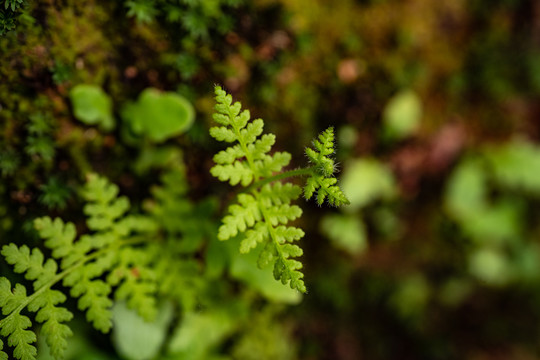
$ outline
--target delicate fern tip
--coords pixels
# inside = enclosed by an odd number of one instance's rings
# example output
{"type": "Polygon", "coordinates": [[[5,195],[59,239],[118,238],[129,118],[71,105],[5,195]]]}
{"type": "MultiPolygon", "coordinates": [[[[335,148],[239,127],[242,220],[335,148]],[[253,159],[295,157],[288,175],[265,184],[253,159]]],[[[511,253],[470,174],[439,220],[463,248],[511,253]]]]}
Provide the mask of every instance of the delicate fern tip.
{"type": "Polygon", "coordinates": [[[313,148],[306,148],[306,154],[309,160],[312,164],[312,173],[306,182],[304,189],[304,195],[307,200],[311,199],[317,192],[317,203],[320,207],[326,199],[330,205],[336,207],[349,204],[349,201],[337,184],[337,179],[333,176],[337,169],[336,162],[329,156],[334,154],[334,131],[333,127],[329,127],[319,135],[317,139],[313,141],[313,148]]]}

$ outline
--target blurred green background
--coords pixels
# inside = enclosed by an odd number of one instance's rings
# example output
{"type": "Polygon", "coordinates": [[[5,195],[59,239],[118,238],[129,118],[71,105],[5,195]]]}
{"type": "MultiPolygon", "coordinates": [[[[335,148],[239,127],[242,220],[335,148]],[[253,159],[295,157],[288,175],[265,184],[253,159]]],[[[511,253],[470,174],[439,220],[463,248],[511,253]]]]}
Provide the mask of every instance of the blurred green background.
{"type": "MultiPolygon", "coordinates": [[[[118,185],[136,206],[141,206],[162,173],[183,155],[191,201],[211,198],[213,208],[222,209],[231,199],[229,189],[209,176],[213,154],[221,148],[207,135],[213,109],[213,86],[220,83],[277,137],[276,149],[293,153],[292,167],[305,165],[304,147],[322,130],[333,125],[337,131],[341,184],[352,205],[339,209],[318,208],[314,203],[300,203],[305,212],[300,222],[307,234],[301,243],[308,294],[302,297],[285,291],[251,268],[246,256],[232,255],[219,283],[229,287],[227,299],[215,297],[204,310],[176,313],[164,305],[157,324],[150,328],[119,305],[117,327],[112,336],[97,335],[80,315],[74,323],[69,359],[414,359],[526,360],[540,359],[540,3],[535,0],[117,0],[0,0],[0,243],[40,245],[31,224],[35,216],[58,216],[76,222],[83,217],[77,194],[88,170],[99,172],[118,185]],[[149,342],[146,355],[135,347],[142,332],[149,342]]],[[[212,226],[219,224],[219,212],[202,212],[212,226]]],[[[209,254],[200,265],[221,275],[209,254]]],[[[1,275],[18,279],[4,262],[0,262],[1,275]]],[[[211,246],[201,245],[194,258],[210,252],[211,246]]]]}

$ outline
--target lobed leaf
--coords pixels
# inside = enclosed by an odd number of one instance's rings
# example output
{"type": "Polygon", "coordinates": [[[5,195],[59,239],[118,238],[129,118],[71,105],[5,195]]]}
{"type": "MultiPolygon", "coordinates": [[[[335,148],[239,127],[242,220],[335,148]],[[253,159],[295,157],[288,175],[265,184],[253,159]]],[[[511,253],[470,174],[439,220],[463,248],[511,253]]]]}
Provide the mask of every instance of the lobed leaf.
{"type": "Polygon", "coordinates": [[[8,315],[12,312],[18,307],[27,299],[26,290],[24,286],[20,284],[16,284],[14,289],[12,291],[10,282],[7,278],[1,277],[0,280],[0,306],[2,309],[2,315],[8,315]]]}
{"type": "Polygon", "coordinates": [[[288,165],[291,159],[291,155],[286,152],[277,152],[270,156],[265,156],[262,160],[257,163],[258,172],[264,177],[268,177],[273,175],[275,173],[281,172],[283,168],[288,165]]]}
{"type": "Polygon", "coordinates": [[[275,142],[275,134],[264,134],[258,139],[253,143],[248,144],[248,150],[252,155],[255,160],[264,159],[265,155],[270,151],[275,142]]]}
{"type": "Polygon", "coordinates": [[[253,170],[245,163],[237,160],[234,164],[220,165],[216,165],[212,167],[210,171],[213,176],[218,178],[221,181],[229,181],[230,184],[234,186],[240,183],[244,186],[248,186],[252,182],[253,178],[253,170]]]}
{"type": "Polygon", "coordinates": [[[237,235],[240,232],[244,232],[248,227],[252,227],[255,223],[261,219],[260,211],[257,202],[253,196],[245,194],[239,194],[238,199],[238,204],[234,204],[229,207],[229,212],[230,214],[223,219],[223,223],[218,230],[218,240],[226,240],[237,235]]]}
{"type": "Polygon", "coordinates": [[[55,218],[54,221],[49,217],[42,217],[34,220],[34,226],[41,238],[45,240],[45,246],[52,250],[52,256],[56,258],[61,258],[69,254],[73,247],[73,242],[76,236],[76,231],[75,226],[71,223],[65,223],[59,218],[55,218]]]}
{"type": "Polygon", "coordinates": [[[302,213],[301,208],[295,205],[282,204],[284,205],[273,206],[267,210],[268,219],[267,219],[272,226],[276,226],[280,223],[285,224],[290,220],[294,220],[300,217],[302,213]]]}
{"type": "Polygon", "coordinates": [[[0,360],[8,360],[8,356],[7,353],[6,353],[2,351],[3,349],[3,343],[1,339],[0,340],[0,360]]]}
{"type": "Polygon", "coordinates": [[[282,258],[278,258],[274,265],[274,269],[273,273],[276,280],[280,280],[284,285],[288,283],[292,289],[296,289],[301,292],[306,292],[306,288],[303,280],[304,274],[297,270],[302,269],[302,264],[295,260],[288,259],[282,258]]]}
{"type": "Polygon", "coordinates": [[[217,154],[215,155],[213,159],[215,163],[220,164],[231,164],[237,159],[244,157],[245,155],[244,151],[241,149],[239,145],[235,145],[230,147],[225,150],[221,151],[217,154]]]}
{"type": "Polygon", "coordinates": [[[35,360],[35,356],[37,355],[37,349],[32,345],[36,340],[36,336],[34,332],[30,330],[27,330],[32,324],[29,318],[18,313],[13,313],[12,315],[2,320],[0,331],[0,335],[7,338],[8,346],[13,347],[13,354],[15,358],[22,360],[35,360]]]}
{"type": "Polygon", "coordinates": [[[273,182],[275,183],[265,185],[261,188],[260,193],[260,199],[264,206],[268,208],[275,205],[289,204],[292,200],[296,200],[301,195],[302,191],[299,186],[289,183],[273,182]]]}
{"type": "MultiPolygon", "coordinates": [[[[243,143],[250,144],[254,143],[258,136],[262,134],[264,123],[262,119],[257,119],[248,124],[245,128],[240,131],[240,135],[239,139],[242,139],[243,143]]],[[[242,112],[246,114],[246,111],[242,112]]]]}
{"type": "MultiPolygon", "coordinates": [[[[283,244],[287,242],[297,241],[305,235],[304,231],[296,227],[278,226],[274,231],[277,238],[278,243],[283,244]]],[[[299,255],[294,255],[297,256],[301,256],[299,255]]]]}
{"type": "Polygon", "coordinates": [[[240,252],[244,254],[249,252],[250,250],[255,248],[258,244],[264,242],[269,236],[267,227],[262,223],[257,223],[253,230],[252,228],[246,232],[245,237],[241,242],[240,247],[240,252]]]}
{"type": "Polygon", "coordinates": [[[53,259],[49,259],[43,264],[44,258],[43,254],[39,249],[35,248],[31,251],[25,244],[19,248],[14,244],[12,243],[3,247],[1,253],[5,258],[7,263],[14,266],[14,271],[18,273],[26,273],[25,278],[29,280],[35,280],[33,284],[36,291],[38,289],[46,283],[50,281],[55,277],[57,270],[57,264],[53,259]]]}
{"type": "Polygon", "coordinates": [[[210,135],[219,141],[232,142],[236,141],[238,139],[236,134],[231,130],[225,127],[212,127],[210,130],[210,135]]]}

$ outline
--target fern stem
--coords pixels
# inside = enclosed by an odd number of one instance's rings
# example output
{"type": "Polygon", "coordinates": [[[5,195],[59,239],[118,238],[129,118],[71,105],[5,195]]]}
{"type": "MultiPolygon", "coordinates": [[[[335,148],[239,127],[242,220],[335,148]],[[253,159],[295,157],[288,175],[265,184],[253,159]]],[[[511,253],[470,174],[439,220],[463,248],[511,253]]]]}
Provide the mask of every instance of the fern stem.
{"type": "Polygon", "coordinates": [[[16,308],[8,315],[0,321],[0,328],[2,328],[5,322],[15,314],[17,314],[25,308],[39,295],[59,282],[73,271],[84,264],[101,256],[111,250],[127,244],[134,244],[139,243],[145,241],[141,239],[132,239],[127,241],[122,242],[119,244],[115,244],[86,256],[70,267],[58,274],[48,282],[35,291],[29,296],[16,308]]]}

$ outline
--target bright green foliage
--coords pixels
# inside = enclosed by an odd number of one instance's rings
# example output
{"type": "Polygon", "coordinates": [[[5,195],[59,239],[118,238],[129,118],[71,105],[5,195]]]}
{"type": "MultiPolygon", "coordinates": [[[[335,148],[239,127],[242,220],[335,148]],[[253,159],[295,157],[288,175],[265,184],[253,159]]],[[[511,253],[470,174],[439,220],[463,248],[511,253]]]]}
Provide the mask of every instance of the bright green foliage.
{"type": "MultiPolygon", "coordinates": [[[[264,244],[258,262],[261,268],[274,263],[274,277],[294,289],[305,292],[306,288],[302,279],[301,263],[289,258],[303,255],[301,248],[291,243],[303,237],[304,232],[296,227],[286,226],[288,222],[299,217],[302,212],[299,206],[289,204],[300,195],[301,190],[297,185],[276,183],[266,185],[261,189],[254,189],[248,193],[240,193],[237,198],[238,202],[229,207],[229,215],[224,217],[223,224],[219,229],[218,236],[219,240],[227,240],[242,232],[244,236],[240,246],[241,252],[247,253],[260,244],[264,244]]],[[[275,136],[271,134],[262,135],[264,122],[260,119],[250,121],[250,114],[248,110],[241,111],[241,104],[237,102],[233,104],[232,97],[219,87],[216,87],[216,112],[213,119],[221,126],[210,128],[210,134],[218,140],[236,144],[217,154],[214,158],[216,165],[211,170],[212,175],[233,185],[240,183],[245,187],[278,173],[290,162],[290,154],[277,152],[272,155],[268,154],[275,141],[275,136]]]]}
{"type": "MultiPolygon", "coordinates": [[[[212,175],[233,185],[240,184],[248,189],[237,196],[237,202],[229,207],[228,211],[218,232],[218,239],[226,240],[241,234],[240,252],[247,253],[261,245],[262,249],[257,263],[261,269],[273,263],[273,273],[276,280],[302,292],[306,291],[301,271],[302,264],[293,258],[301,256],[303,252],[299,246],[293,243],[305,235],[301,229],[286,225],[301,216],[302,210],[291,202],[299,197],[302,191],[299,186],[288,183],[284,184],[275,180],[287,177],[288,173],[282,173],[283,168],[289,164],[291,156],[285,152],[276,152],[272,155],[268,154],[276,140],[273,134],[262,134],[264,123],[261,119],[250,121],[250,114],[248,110],[241,111],[241,104],[237,102],[233,103],[232,97],[216,85],[216,112],[213,117],[219,126],[210,128],[210,134],[218,140],[234,144],[214,156],[215,165],[211,170],[212,175]]],[[[333,128],[328,128],[313,144],[315,149],[305,149],[313,167],[290,172],[290,176],[309,175],[304,191],[306,198],[311,198],[316,191],[319,206],[326,198],[331,205],[338,206],[349,203],[337,184],[337,180],[334,176],[336,166],[331,156],[334,152],[334,135],[333,128]]]]}
{"type": "Polygon", "coordinates": [[[135,312],[127,307],[124,303],[120,302],[114,305],[113,312],[113,322],[114,320],[113,337],[115,347],[122,358],[132,360],[143,360],[157,358],[160,351],[163,346],[166,339],[170,325],[174,318],[173,305],[169,302],[165,302],[161,307],[156,319],[152,322],[147,322],[135,312]]]}
{"type": "Polygon", "coordinates": [[[331,127],[319,135],[318,139],[313,142],[314,149],[306,148],[306,154],[313,165],[314,170],[308,179],[304,188],[304,194],[306,199],[310,199],[317,191],[317,203],[321,206],[325,199],[333,206],[348,205],[350,203],[337,184],[337,180],[334,176],[336,169],[336,165],[334,161],[330,156],[334,154],[334,129],[331,127]]]}
{"type": "Polygon", "coordinates": [[[88,125],[99,125],[103,130],[108,131],[112,130],[116,124],[112,112],[112,102],[109,96],[99,87],[95,85],[85,84],[80,84],[71,89],[70,94],[70,98],[72,102],[74,115],[80,121],[88,125]]]}
{"type": "Polygon", "coordinates": [[[152,188],[153,199],[145,204],[147,210],[158,225],[163,231],[163,238],[147,247],[154,259],[152,267],[159,281],[157,292],[173,300],[185,311],[194,311],[197,304],[197,297],[205,281],[202,276],[202,269],[196,255],[201,249],[208,238],[214,237],[217,230],[212,217],[215,207],[214,203],[204,200],[194,204],[187,196],[189,189],[186,179],[185,169],[181,166],[182,162],[178,160],[173,167],[162,175],[161,179],[162,185],[152,188]]]}
{"type": "Polygon", "coordinates": [[[397,189],[393,175],[389,167],[383,163],[375,159],[363,158],[359,158],[346,163],[344,172],[341,178],[341,186],[351,203],[346,209],[350,212],[361,209],[379,199],[390,199],[395,197],[397,193],[397,189]]]}
{"type": "Polygon", "coordinates": [[[331,240],[334,246],[347,252],[353,255],[359,254],[366,250],[367,246],[367,232],[365,224],[359,216],[351,215],[336,215],[335,214],[324,216],[320,224],[320,231],[324,234],[331,240]]]}
{"type": "Polygon", "coordinates": [[[73,223],[64,223],[59,217],[53,220],[48,217],[36,219],[35,226],[46,247],[51,250],[52,258],[46,259],[40,249],[31,249],[24,245],[19,247],[14,244],[4,245],[1,252],[8,264],[12,265],[15,272],[24,274],[26,279],[33,282],[33,292],[28,295],[25,287],[18,283],[13,288],[6,278],[0,278],[0,307],[5,317],[0,321],[0,334],[13,349],[15,358],[25,360],[35,359],[36,350],[32,343],[36,341],[36,334],[29,329],[32,325],[31,319],[21,314],[23,308],[35,314],[35,321],[42,323],[41,331],[54,359],[61,359],[67,346],[67,338],[72,334],[71,329],[64,323],[72,319],[72,313],[58,305],[66,302],[66,295],[52,287],[62,281],[64,286],[70,288],[70,295],[77,298],[79,309],[86,312],[86,316],[96,329],[106,332],[111,328],[111,298],[112,286],[117,286],[115,295],[117,299],[123,299],[144,318],[151,319],[155,314],[155,278],[150,270],[146,267],[148,254],[134,245],[146,239],[142,234],[155,231],[155,224],[148,218],[125,214],[129,207],[129,201],[124,197],[118,197],[118,188],[99,176],[93,174],[89,176],[82,195],[87,203],[83,210],[88,215],[87,227],[94,232],[78,237],[73,223]],[[101,279],[107,274],[106,280],[101,279]]]}
{"type": "Polygon", "coordinates": [[[385,134],[388,138],[397,140],[405,138],[413,134],[419,127],[422,114],[422,104],[418,95],[413,90],[404,90],[390,99],[384,110],[383,117],[385,134]]]}
{"type": "Polygon", "coordinates": [[[162,142],[170,138],[178,135],[188,130],[191,126],[194,120],[195,113],[193,107],[184,97],[172,92],[161,92],[156,89],[148,88],[141,93],[137,102],[128,104],[124,108],[122,112],[123,119],[130,125],[133,132],[139,135],[143,135],[155,142],[162,142]]]}

